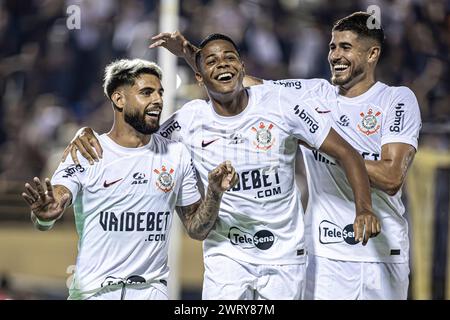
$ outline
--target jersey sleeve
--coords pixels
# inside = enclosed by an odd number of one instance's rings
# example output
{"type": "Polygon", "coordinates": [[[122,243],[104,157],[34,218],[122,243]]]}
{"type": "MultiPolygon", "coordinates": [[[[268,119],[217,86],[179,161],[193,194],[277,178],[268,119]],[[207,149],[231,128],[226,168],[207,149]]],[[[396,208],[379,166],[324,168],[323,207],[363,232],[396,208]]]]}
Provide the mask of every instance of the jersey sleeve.
{"type": "Polygon", "coordinates": [[[416,150],[418,146],[418,142],[419,132],[422,125],[420,111],[417,100],[413,92],[409,89],[405,87],[398,87],[395,91],[391,100],[391,104],[384,119],[382,130],[381,146],[388,143],[404,143],[412,145],[416,150]]]}
{"type": "Polygon", "coordinates": [[[306,81],[302,79],[284,79],[282,80],[263,80],[263,84],[274,85],[283,86],[288,88],[292,88],[298,90],[302,89],[302,82],[306,81]]]}
{"type": "MultiPolygon", "coordinates": [[[[326,104],[322,102],[326,99],[317,96],[308,94],[299,97],[296,91],[289,88],[285,88],[281,87],[279,91],[279,104],[280,114],[287,132],[306,143],[315,149],[319,149],[331,129],[331,122],[328,116],[319,114],[313,109],[326,104]]],[[[323,106],[324,108],[328,106],[323,106]]]]}
{"type": "Polygon", "coordinates": [[[180,142],[183,142],[183,137],[194,115],[191,105],[195,102],[195,100],[186,104],[177,111],[170,116],[160,127],[157,133],[165,138],[173,140],[180,142]]]}
{"type": "Polygon", "coordinates": [[[201,199],[201,196],[198,189],[197,182],[196,174],[192,159],[187,148],[183,145],[181,145],[181,158],[180,156],[181,166],[179,166],[183,169],[182,176],[181,186],[178,195],[176,205],[181,207],[190,205],[196,202],[201,199]]]}
{"type": "MultiPolygon", "coordinates": [[[[69,189],[72,195],[72,204],[76,198],[78,194],[83,188],[83,184],[85,179],[87,175],[87,169],[89,164],[84,164],[83,160],[80,165],[77,165],[72,161],[68,158],[65,162],[61,162],[51,178],[52,185],[61,185],[69,189]]],[[[81,156],[79,153],[79,160],[81,156]]]]}

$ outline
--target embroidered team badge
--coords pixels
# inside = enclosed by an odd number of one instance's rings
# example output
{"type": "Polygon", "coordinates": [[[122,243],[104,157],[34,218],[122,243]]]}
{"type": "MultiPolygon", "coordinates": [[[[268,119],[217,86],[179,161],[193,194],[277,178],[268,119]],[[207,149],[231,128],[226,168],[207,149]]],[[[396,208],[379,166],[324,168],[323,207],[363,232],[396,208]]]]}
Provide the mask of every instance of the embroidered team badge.
{"type": "Polygon", "coordinates": [[[263,150],[267,150],[270,149],[275,141],[275,139],[272,135],[271,131],[274,126],[275,125],[271,124],[267,127],[266,126],[263,122],[260,122],[258,129],[254,127],[251,128],[252,131],[256,133],[256,140],[253,141],[253,143],[257,149],[263,150]]]}
{"type": "Polygon", "coordinates": [[[372,109],[368,109],[367,115],[363,112],[360,113],[361,118],[362,117],[361,121],[357,126],[358,130],[359,130],[364,134],[368,136],[375,133],[380,129],[381,125],[378,123],[379,121],[378,117],[382,114],[378,111],[374,114],[372,109]]]}
{"type": "Polygon", "coordinates": [[[166,193],[171,191],[173,189],[174,185],[174,180],[172,176],[173,172],[175,171],[171,168],[168,172],[165,166],[162,166],[161,171],[157,169],[152,170],[158,175],[156,182],[156,186],[161,190],[166,193]]]}

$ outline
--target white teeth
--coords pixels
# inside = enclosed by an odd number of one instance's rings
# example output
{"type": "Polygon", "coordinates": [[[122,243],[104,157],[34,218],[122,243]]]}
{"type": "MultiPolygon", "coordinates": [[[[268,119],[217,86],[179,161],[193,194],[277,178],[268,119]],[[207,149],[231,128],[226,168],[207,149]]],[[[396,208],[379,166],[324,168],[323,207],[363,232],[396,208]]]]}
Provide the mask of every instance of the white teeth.
{"type": "Polygon", "coordinates": [[[340,65],[335,65],[334,68],[336,71],[342,71],[348,68],[348,65],[338,64],[340,65]]]}
{"type": "Polygon", "coordinates": [[[231,73],[227,72],[227,73],[220,74],[217,78],[218,80],[222,80],[223,79],[229,78],[231,79],[233,75],[231,73]]]}
{"type": "Polygon", "coordinates": [[[152,116],[159,116],[160,112],[158,111],[148,111],[150,112],[146,112],[147,115],[152,116]]]}

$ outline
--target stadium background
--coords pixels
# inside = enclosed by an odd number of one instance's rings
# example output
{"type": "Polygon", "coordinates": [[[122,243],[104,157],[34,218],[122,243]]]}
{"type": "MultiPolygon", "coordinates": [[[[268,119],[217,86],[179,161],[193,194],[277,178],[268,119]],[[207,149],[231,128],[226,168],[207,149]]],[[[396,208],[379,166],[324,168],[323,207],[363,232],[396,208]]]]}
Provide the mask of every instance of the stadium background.
{"type": "MultiPolygon", "coordinates": [[[[0,299],[65,299],[67,295],[66,282],[70,281],[76,254],[77,239],[71,209],[51,232],[43,233],[33,229],[29,220],[29,212],[20,196],[24,182],[35,176],[49,176],[57,166],[63,149],[80,126],[90,126],[99,132],[109,130],[112,119],[111,108],[101,89],[102,70],[107,63],[118,57],[136,57],[159,61],[158,50],[147,50],[150,36],[159,33],[161,1],[117,0],[45,0],[41,1],[0,0],[0,299]],[[81,29],[68,30],[66,9],[73,4],[80,6],[81,29]]],[[[419,101],[423,122],[419,152],[410,171],[404,191],[411,231],[411,299],[450,299],[449,197],[450,191],[450,95],[449,90],[450,0],[390,0],[368,1],[296,0],[183,0],[179,4],[178,28],[196,45],[203,37],[214,32],[226,33],[239,44],[248,74],[268,79],[330,77],[326,58],[332,22],[357,10],[366,11],[369,5],[379,5],[387,39],[378,68],[378,79],[392,85],[406,85],[414,91],[419,101]]],[[[177,261],[179,298],[199,299],[203,270],[200,242],[191,241],[182,233],[177,261]]],[[[178,82],[174,106],[179,107],[190,99],[204,96],[202,89],[196,85],[192,73],[181,59],[177,68],[178,82]]]]}

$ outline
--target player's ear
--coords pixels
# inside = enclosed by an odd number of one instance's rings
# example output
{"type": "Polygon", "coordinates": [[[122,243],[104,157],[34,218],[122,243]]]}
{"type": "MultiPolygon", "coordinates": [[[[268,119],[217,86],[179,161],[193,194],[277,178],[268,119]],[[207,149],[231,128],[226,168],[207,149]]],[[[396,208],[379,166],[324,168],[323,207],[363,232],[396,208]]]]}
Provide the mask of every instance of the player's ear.
{"type": "Polygon", "coordinates": [[[120,91],[114,91],[112,95],[111,94],[111,99],[115,106],[119,111],[122,111],[126,103],[126,99],[124,94],[120,91]]]}
{"type": "Polygon", "coordinates": [[[374,46],[369,49],[368,63],[376,63],[378,61],[380,54],[381,49],[380,46],[374,46]]]}
{"type": "Polygon", "coordinates": [[[203,85],[203,79],[202,75],[198,72],[196,72],[195,75],[197,81],[199,85],[203,85]]]}

